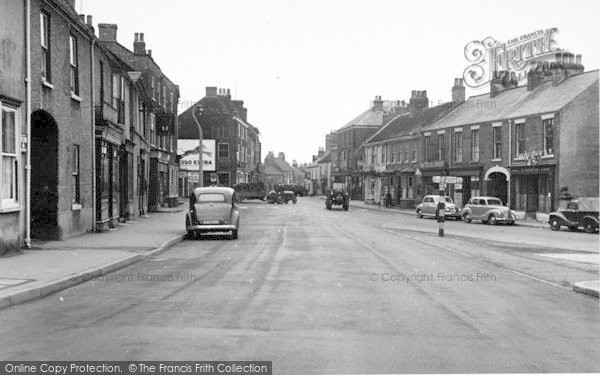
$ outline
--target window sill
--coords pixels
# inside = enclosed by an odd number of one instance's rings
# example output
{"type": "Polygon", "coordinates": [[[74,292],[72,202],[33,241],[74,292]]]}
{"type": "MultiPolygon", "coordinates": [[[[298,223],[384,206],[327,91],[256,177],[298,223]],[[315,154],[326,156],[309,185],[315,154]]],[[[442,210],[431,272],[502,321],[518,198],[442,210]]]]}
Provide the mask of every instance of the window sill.
{"type": "Polygon", "coordinates": [[[22,206],[18,205],[11,205],[9,206],[0,208],[0,214],[17,212],[21,211],[23,208],[22,206]]]}
{"type": "Polygon", "coordinates": [[[44,79],[43,77],[41,80],[43,86],[47,88],[52,90],[53,88],[54,90],[54,85],[53,85],[49,82],[44,79]]]}
{"type": "Polygon", "coordinates": [[[544,155],[539,158],[543,159],[550,159],[554,158],[554,155],[552,154],[547,154],[549,155],[544,155]]]}
{"type": "Polygon", "coordinates": [[[493,162],[500,162],[503,160],[500,158],[495,158],[490,160],[493,162]]]}
{"type": "Polygon", "coordinates": [[[71,210],[74,211],[80,211],[82,208],[82,204],[77,203],[73,203],[71,207],[71,210]]]}
{"type": "Polygon", "coordinates": [[[72,91],[71,92],[71,99],[76,101],[80,103],[82,102],[82,98],[72,91]]]}

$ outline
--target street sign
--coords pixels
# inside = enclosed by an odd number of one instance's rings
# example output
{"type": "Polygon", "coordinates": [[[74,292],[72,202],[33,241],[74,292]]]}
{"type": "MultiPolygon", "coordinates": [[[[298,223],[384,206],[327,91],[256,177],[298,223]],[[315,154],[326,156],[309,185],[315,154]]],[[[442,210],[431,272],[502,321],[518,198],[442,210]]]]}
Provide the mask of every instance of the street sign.
{"type": "Polygon", "coordinates": [[[451,184],[456,183],[457,177],[453,176],[445,176],[445,183],[451,184]]]}
{"type": "Polygon", "coordinates": [[[432,179],[433,183],[440,183],[441,181],[441,176],[433,176],[432,179]]]}

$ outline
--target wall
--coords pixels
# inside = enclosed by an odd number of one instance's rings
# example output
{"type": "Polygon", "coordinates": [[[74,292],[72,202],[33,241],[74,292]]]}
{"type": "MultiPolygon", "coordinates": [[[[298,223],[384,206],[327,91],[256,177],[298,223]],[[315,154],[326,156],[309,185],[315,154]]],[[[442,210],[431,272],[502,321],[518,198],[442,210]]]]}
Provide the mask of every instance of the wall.
{"type": "Polygon", "coordinates": [[[599,193],[599,112],[598,80],[586,90],[560,112],[559,146],[560,158],[558,169],[558,186],[568,186],[570,194],[576,197],[588,196],[597,197],[599,193]]]}

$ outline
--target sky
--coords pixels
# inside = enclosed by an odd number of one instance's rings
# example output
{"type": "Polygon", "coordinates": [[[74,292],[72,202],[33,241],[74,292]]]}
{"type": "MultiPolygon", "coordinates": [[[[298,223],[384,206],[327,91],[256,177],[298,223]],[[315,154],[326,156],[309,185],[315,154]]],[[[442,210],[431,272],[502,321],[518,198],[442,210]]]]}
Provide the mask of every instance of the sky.
{"type": "MultiPolygon", "coordinates": [[[[114,23],[118,25],[117,41],[133,51],[134,32],[144,32],[147,48],[164,73],[180,88],[180,113],[193,103],[204,97],[206,86],[229,88],[233,99],[243,100],[248,112],[248,121],[260,129],[263,158],[269,151],[284,152],[288,161],[310,162],[320,147],[324,147],[326,134],[343,126],[368,108],[377,94],[385,100],[409,100],[412,90],[426,90],[430,103],[449,101],[454,80],[461,77],[470,64],[465,57],[465,46],[472,41],[492,37],[502,42],[539,30],[555,27],[560,31],[554,36],[558,47],[580,55],[586,71],[600,67],[600,51],[598,47],[600,0],[586,0],[569,2],[552,0],[451,1],[330,0],[76,0],[76,9],[79,13],[93,16],[93,23],[114,23]]],[[[487,85],[479,89],[467,88],[467,97],[490,91],[487,85]]]]}

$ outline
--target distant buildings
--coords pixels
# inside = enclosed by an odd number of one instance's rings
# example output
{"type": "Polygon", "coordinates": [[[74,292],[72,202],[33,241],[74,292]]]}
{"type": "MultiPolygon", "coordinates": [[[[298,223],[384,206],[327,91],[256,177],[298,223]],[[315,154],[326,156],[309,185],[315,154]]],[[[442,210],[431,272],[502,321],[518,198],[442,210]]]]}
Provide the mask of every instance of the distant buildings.
{"type": "Polygon", "coordinates": [[[265,184],[269,190],[278,184],[296,184],[304,188],[305,172],[299,169],[295,161],[290,165],[285,159],[285,154],[281,151],[276,158],[274,152],[270,151],[265,158],[264,162],[265,184]]]}
{"type": "MultiPolygon", "coordinates": [[[[219,89],[215,87],[206,87],[206,96],[184,111],[178,118],[180,140],[198,140],[198,129],[192,115],[192,111],[198,111],[198,118],[201,124],[203,133],[203,139],[207,140],[212,139],[216,144],[216,168],[214,172],[207,171],[203,172],[203,183],[206,187],[211,184],[211,179],[220,186],[233,186],[239,183],[255,182],[262,181],[260,168],[261,152],[260,133],[258,129],[247,121],[247,111],[242,100],[232,100],[229,89],[219,89]]],[[[182,182],[185,186],[192,187],[198,181],[188,175],[181,175],[182,182]]]]}
{"type": "Polygon", "coordinates": [[[544,220],[549,212],[557,208],[561,189],[566,188],[575,197],[599,196],[599,145],[598,70],[585,72],[579,55],[557,53],[552,62],[540,62],[531,66],[526,85],[519,86],[509,72],[497,72],[490,84],[490,93],[466,99],[462,79],[455,79],[452,89],[452,101],[430,108],[426,91],[413,91],[408,105],[397,101],[394,111],[385,109],[385,103],[377,96],[373,107],[325,138],[332,151],[321,150],[308,167],[311,193],[321,195],[331,180],[345,182],[353,199],[362,199],[369,203],[378,203],[389,192],[393,204],[403,207],[414,207],[425,194],[445,194],[451,196],[460,207],[473,195],[490,195],[498,197],[522,217],[529,216],[544,220]],[[333,170],[331,179],[323,167],[331,160],[333,170]]]}

